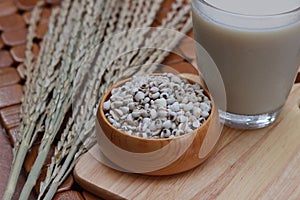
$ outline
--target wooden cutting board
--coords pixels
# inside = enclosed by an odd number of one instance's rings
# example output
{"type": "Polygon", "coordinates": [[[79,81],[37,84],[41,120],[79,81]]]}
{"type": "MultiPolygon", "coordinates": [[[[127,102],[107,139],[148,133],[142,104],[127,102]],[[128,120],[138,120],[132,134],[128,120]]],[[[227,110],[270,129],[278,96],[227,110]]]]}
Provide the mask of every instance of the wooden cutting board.
{"type": "Polygon", "coordinates": [[[105,166],[96,160],[100,155],[98,146],[96,145],[88,152],[80,158],[75,168],[74,173],[77,182],[85,189],[101,197],[108,199],[169,199],[193,199],[197,200],[202,199],[219,199],[230,200],[237,199],[241,200],[250,199],[276,199],[280,200],[285,199],[300,199],[300,84],[295,84],[286,104],[281,114],[276,122],[271,126],[260,130],[244,131],[232,129],[224,127],[217,149],[217,153],[200,166],[190,171],[178,175],[161,177],[155,177],[124,173],[116,171],[105,166]]]}

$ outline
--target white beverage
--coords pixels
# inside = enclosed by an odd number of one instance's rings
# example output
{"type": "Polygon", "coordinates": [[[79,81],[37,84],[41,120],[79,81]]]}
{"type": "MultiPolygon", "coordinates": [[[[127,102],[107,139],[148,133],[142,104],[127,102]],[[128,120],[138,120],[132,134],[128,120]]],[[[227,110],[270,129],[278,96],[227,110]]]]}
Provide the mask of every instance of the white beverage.
{"type": "Polygon", "coordinates": [[[300,6],[300,1],[298,0],[206,0],[206,2],[216,7],[230,12],[243,14],[248,15],[272,15],[281,13],[288,12],[297,8],[300,6]]]}
{"type": "Polygon", "coordinates": [[[297,70],[300,63],[300,11],[295,11],[291,17],[290,14],[279,14],[292,11],[300,7],[300,0],[249,0],[245,1],[237,0],[207,0],[206,2],[212,5],[211,7],[199,2],[199,0],[193,0],[193,13],[194,35],[195,40],[203,46],[214,60],[220,72],[224,82],[227,98],[227,112],[240,115],[258,115],[272,112],[280,109],[283,105],[290,91],[296,76],[297,70]],[[213,6],[222,10],[211,8],[213,6]],[[200,8],[198,4],[202,4],[200,8]]]}

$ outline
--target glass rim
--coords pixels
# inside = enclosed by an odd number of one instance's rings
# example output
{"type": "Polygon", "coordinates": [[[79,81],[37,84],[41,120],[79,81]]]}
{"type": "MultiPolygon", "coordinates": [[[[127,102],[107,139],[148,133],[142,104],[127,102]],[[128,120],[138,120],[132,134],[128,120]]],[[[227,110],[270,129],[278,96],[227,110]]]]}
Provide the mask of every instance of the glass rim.
{"type": "Polygon", "coordinates": [[[244,17],[254,17],[252,18],[261,17],[266,17],[264,18],[271,17],[275,17],[289,15],[295,13],[300,12],[300,6],[295,8],[295,9],[290,10],[283,12],[272,14],[261,15],[259,14],[256,15],[252,14],[246,14],[235,12],[229,11],[215,6],[211,4],[205,0],[194,0],[192,1],[197,1],[211,8],[228,14],[241,16],[244,17]]]}

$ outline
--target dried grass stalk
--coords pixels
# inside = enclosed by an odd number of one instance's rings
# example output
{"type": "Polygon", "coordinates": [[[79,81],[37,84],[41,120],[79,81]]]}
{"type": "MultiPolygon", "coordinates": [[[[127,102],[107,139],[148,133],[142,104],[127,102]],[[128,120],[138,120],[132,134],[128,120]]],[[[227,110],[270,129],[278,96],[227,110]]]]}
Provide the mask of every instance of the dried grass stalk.
{"type": "MultiPolygon", "coordinates": [[[[115,83],[129,74],[125,73],[116,73],[116,71],[120,71],[120,68],[130,68],[130,64],[125,66],[123,65],[113,65],[113,64],[105,68],[95,67],[92,73],[94,75],[88,86],[83,91],[82,95],[86,100],[83,105],[78,104],[73,107],[76,114],[79,112],[79,116],[75,115],[77,122],[71,121],[70,120],[61,139],[61,142],[59,146],[60,151],[56,149],[55,154],[52,158],[52,162],[48,171],[55,172],[48,179],[48,173],[45,182],[53,181],[45,198],[46,199],[50,199],[55,192],[57,188],[68,175],[75,164],[78,157],[93,145],[95,141],[94,129],[96,112],[98,107],[97,101],[103,94],[111,84],[115,83]],[[110,77],[109,81],[101,81],[104,77],[110,77]],[[72,126],[72,131],[69,130],[72,126]],[[99,95],[98,93],[94,91],[99,91],[99,95]],[[105,70],[106,68],[110,70],[105,70]]],[[[114,51],[121,49],[127,49],[122,46],[122,42],[113,37],[113,41],[104,42],[101,50],[108,53],[106,54],[100,54],[96,62],[96,66],[107,66],[107,62],[111,62],[111,58],[107,55],[119,55],[114,51]]],[[[162,49],[167,48],[171,45],[173,47],[177,44],[181,38],[177,37],[178,38],[172,38],[165,42],[161,47],[162,49]]],[[[150,57],[150,59],[145,61],[150,63],[155,60],[161,62],[168,52],[164,52],[164,56],[161,56],[161,52],[155,56],[150,57]]],[[[191,22],[188,18],[183,25],[182,31],[187,32],[191,27],[191,22]]],[[[145,73],[145,71],[152,72],[149,70],[155,70],[155,68],[139,68],[141,73],[145,73]]],[[[123,57],[121,63],[128,59],[127,57],[123,57]]],[[[124,28],[124,24],[118,25],[116,26],[124,28]]],[[[126,38],[122,38],[124,42],[126,38]]],[[[140,41],[140,45],[144,41],[140,41]]],[[[146,34],[142,32],[143,36],[146,34]]],[[[137,37],[141,35],[134,35],[137,37]]],[[[125,5],[123,8],[127,8],[125,5]]],[[[115,22],[110,24],[115,24],[115,22]]]]}
{"type": "Polygon", "coordinates": [[[66,114],[68,111],[71,105],[73,90],[73,86],[72,88],[74,78],[80,70],[78,65],[73,66],[73,59],[76,55],[76,51],[79,37],[80,37],[82,25],[81,19],[83,14],[85,10],[85,5],[80,5],[78,1],[74,1],[72,4],[65,28],[72,31],[68,39],[69,43],[63,55],[62,60],[60,63],[61,67],[59,69],[59,75],[54,87],[53,96],[49,104],[48,108],[48,112],[45,118],[45,129],[43,137],[39,148],[39,152],[37,157],[31,169],[21,193],[20,199],[27,199],[39,176],[41,170],[49,152],[52,143],[62,124],[66,114]]]}
{"type": "MultiPolygon", "coordinates": [[[[95,142],[95,118],[99,100],[109,87],[120,80],[137,73],[152,73],[156,68],[147,66],[160,63],[168,53],[160,50],[138,50],[142,47],[152,44],[158,45],[162,49],[173,49],[180,39],[180,35],[168,38],[158,30],[142,29],[133,38],[129,29],[151,26],[163,0],[126,0],[122,1],[116,0],[65,0],[59,10],[55,10],[51,17],[48,33],[46,35],[35,67],[33,68],[33,59],[31,49],[33,44],[28,41],[26,54],[27,72],[27,78],[22,108],[21,139],[18,144],[15,152],[14,177],[18,176],[20,170],[16,165],[21,165],[28,150],[35,140],[38,133],[44,132],[38,155],[29,174],[19,199],[27,199],[40,173],[55,137],[60,129],[65,129],[56,145],[55,151],[48,168],[45,180],[41,183],[39,199],[51,199],[59,186],[71,172],[79,156],[90,148],[95,142]],[[72,107],[72,116],[68,118],[66,114],[72,107]],[[64,128],[63,121],[67,121],[64,128]],[[116,32],[121,34],[115,36],[116,32]]],[[[182,0],[178,0],[173,3],[171,10],[162,22],[163,27],[180,31],[186,33],[191,27],[190,5],[185,5],[182,0]]],[[[9,187],[6,199],[10,199],[14,187],[9,187]]],[[[35,28],[36,15],[33,14],[31,33],[35,28]]]]}
{"type": "MultiPolygon", "coordinates": [[[[41,5],[45,2],[43,1],[39,1],[34,9],[32,13],[32,16],[30,20],[30,26],[27,37],[27,42],[25,54],[26,58],[25,64],[27,77],[27,83],[31,83],[31,77],[30,75],[33,70],[33,59],[34,57],[32,52],[33,42],[35,31],[40,18],[41,10],[41,5]]],[[[13,166],[10,173],[7,185],[5,192],[3,196],[3,199],[11,199],[13,195],[18,179],[17,177],[19,176],[21,169],[22,165],[17,162],[23,163],[27,152],[30,147],[29,146],[30,142],[24,143],[21,147],[21,148],[25,150],[23,151],[18,154],[17,155],[16,150],[20,148],[20,145],[19,141],[17,141],[16,147],[14,151],[14,157],[12,165],[13,166]]],[[[28,98],[29,89],[30,88],[26,87],[25,88],[24,96],[28,98]]],[[[21,113],[24,113],[24,109],[22,106],[21,113]]],[[[23,100],[22,100],[24,103],[24,97],[23,100]]]]}

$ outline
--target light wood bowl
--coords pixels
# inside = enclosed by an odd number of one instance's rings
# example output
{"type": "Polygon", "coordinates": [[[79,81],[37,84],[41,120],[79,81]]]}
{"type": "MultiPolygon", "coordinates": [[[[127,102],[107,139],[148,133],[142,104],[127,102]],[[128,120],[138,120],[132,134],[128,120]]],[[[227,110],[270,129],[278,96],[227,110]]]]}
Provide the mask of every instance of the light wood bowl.
{"type": "MultiPolygon", "coordinates": [[[[206,122],[202,124],[199,128],[190,133],[178,137],[163,139],[145,139],[140,137],[132,136],[119,130],[112,126],[105,116],[103,109],[103,103],[109,99],[113,88],[120,86],[131,79],[127,79],[111,87],[101,101],[98,109],[97,118],[98,122],[97,129],[97,140],[103,154],[112,162],[111,167],[128,172],[138,173],[150,175],[168,175],[180,173],[191,169],[197,166],[203,162],[213,153],[221,132],[221,126],[219,122],[219,118],[216,106],[211,96],[205,88],[204,93],[209,97],[212,103],[212,109],[209,117],[206,122]]],[[[184,78],[191,83],[196,83],[202,86],[199,79],[184,78]]]]}

